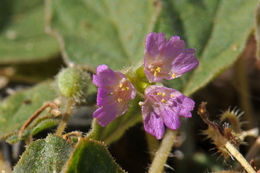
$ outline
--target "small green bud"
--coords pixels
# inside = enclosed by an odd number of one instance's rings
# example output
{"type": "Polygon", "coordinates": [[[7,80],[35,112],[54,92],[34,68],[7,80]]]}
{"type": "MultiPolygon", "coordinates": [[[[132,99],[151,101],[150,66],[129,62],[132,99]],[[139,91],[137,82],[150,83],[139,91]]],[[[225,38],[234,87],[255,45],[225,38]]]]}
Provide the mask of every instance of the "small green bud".
{"type": "Polygon", "coordinates": [[[143,80],[147,80],[146,76],[144,72],[144,67],[143,66],[139,67],[136,71],[136,77],[143,80]]]}
{"type": "Polygon", "coordinates": [[[75,102],[79,103],[80,102],[85,101],[86,96],[88,87],[88,83],[90,82],[90,77],[88,73],[80,68],[81,67],[74,66],[76,67],[71,67],[64,69],[60,71],[57,77],[57,82],[59,93],[63,96],[67,98],[72,98],[75,102]]]}

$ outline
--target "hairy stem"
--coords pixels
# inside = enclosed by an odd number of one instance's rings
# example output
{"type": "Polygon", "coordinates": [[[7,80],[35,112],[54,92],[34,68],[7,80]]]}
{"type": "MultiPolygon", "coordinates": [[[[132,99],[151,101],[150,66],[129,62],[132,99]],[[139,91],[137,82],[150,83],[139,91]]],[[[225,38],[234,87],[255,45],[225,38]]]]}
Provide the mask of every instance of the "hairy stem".
{"type": "Polygon", "coordinates": [[[59,125],[56,132],[56,135],[60,135],[58,136],[62,135],[63,132],[67,125],[67,123],[70,117],[72,110],[73,103],[74,103],[72,99],[71,98],[68,102],[66,109],[66,112],[65,112],[59,125]]]}
{"type": "Polygon", "coordinates": [[[150,159],[153,160],[154,158],[155,153],[159,147],[159,141],[154,137],[148,133],[145,133],[146,137],[147,145],[150,155],[150,159]]]}
{"type": "Polygon", "coordinates": [[[238,86],[239,97],[241,106],[245,113],[244,117],[245,119],[248,123],[247,125],[249,129],[254,127],[255,123],[254,125],[253,111],[250,99],[250,94],[249,85],[245,63],[245,58],[244,60],[241,56],[236,63],[235,68],[236,74],[236,78],[238,86]]]}
{"type": "Polygon", "coordinates": [[[174,131],[167,129],[167,130],[159,148],[155,154],[155,156],[152,163],[150,168],[149,169],[149,173],[159,173],[163,172],[165,163],[166,163],[169,153],[170,155],[171,150],[176,138],[176,131],[174,131]]]}
{"type": "Polygon", "coordinates": [[[227,141],[225,145],[225,147],[233,157],[237,158],[236,159],[248,173],[256,173],[256,172],[252,167],[242,155],[231,143],[227,141]]]}
{"type": "Polygon", "coordinates": [[[25,123],[21,128],[19,131],[18,136],[20,139],[22,136],[22,134],[26,127],[28,127],[32,121],[42,113],[46,108],[51,107],[56,110],[60,112],[58,105],[54,104],[56,103],[50,102],[46,102],[48,103],[43,104],[43,106],[36,111],[25,123]]]}

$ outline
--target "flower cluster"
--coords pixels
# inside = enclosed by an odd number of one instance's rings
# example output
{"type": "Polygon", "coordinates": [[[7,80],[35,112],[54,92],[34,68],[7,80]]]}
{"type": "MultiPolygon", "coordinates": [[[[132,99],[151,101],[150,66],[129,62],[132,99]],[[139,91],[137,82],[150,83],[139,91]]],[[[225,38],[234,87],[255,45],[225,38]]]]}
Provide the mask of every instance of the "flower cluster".
{"type": "MultiPolygon", "coordinates": [[[[160,82],[164,79],[169,80],[180,77],[183,74],[193,69],[198,65],[198,61],[194,54],[196,50],[194,49],[185,49],[185,42],[177,36],[174,36],[167,41],[163,33],[149,33],[146,38],[146,49],[144,57],[144,71],[149,82],[160,82]]],[[[145,88],[145,98],[144,102],[141,102],[144,125],[144,130],[159,139],[163,137],[165,129],[165,126],[173,130],[179,128],[180,124],[179,116],[182,116],[188,118],[192,116],[191,113],[195,104],[193,100],[185,96],[180,92],[174,89],[163,87],[165,86],[152,85],[145,88]]],[[[98,123],[102,126],[106,126],[118,116],[123,115],[126,111],[128,107],[128,103],[130,100],[135,98],[136,92],[135,88],[130,82],[125,75],[119,72],[114,72],[105,65],[101,65],[97,67],[97,74],[93,76],[93,83],[98,87],[97,104],[100,107],[94,112],[93,116],[98,119],[98,123]]]]}

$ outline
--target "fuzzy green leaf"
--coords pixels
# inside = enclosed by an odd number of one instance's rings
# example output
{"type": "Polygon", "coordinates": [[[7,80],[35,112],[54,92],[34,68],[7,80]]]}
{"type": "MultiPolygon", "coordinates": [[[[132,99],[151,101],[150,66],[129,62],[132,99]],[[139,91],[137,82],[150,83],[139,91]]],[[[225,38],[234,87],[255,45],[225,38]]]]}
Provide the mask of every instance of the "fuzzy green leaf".
{"type": "Polygon", "coordinates": [[[120,166],[116,163],[104,144],[101,143],[93,140],[87,139],[82,139],[76,147],[68,162],[66,167],[67,167],[65,172],[70,173],[78,172],[91,173],[95,172],[96,173],[104,173],[102,172],[111,173],[122,173],[124,172],[120,166]]]}
{"type": "Polygon", "coordinates": [[[51,81],[47,81],[27,90],[21,91],[18,92],[4,100],[0,105],[0,139],[4,138],[9,135],[16,132],[29,118],[32,114],[42,106],[44,102],[51,101],[55,99],[58,96],[55,90],[51,81]]]}
{"type": "Polygon", "coordinates": [[[163,12],[157,25],[156,31],[161,31],[166,33],[168,37],[172,35],[178,34],[188,43],[188,47],[197,48],[197,57],[199,58],[200,64],[198,68],[191,75],[187,74],[183,77],[179,79],[173,80],[166,83],[170,86],[184,91],[185,95],[190,95],[205,85],[211,80],[225,69],[234,63],[243,50],[249,35],[252,31],[254,27],[254,17],[255,9],[258,3],[257,0],[248,1],[240,0],[231,0],[227,1],[223,0],[211,0],[213,1],[202,0],[194,2],[189,0],[166,0],[163,4],[163,12]]]}
{"type": "Polygon", "coordinates": [[[18,132],[17,132],[6,139],[6,142],[10,143],[8,144],[13,144],[19,142],[19,141],[24,139],[30,135],[34,136],[35,135],[42,131],[58,125],[60,121],[56,119],[51,119],[45,119],[41,121],[36,125],[32,125],[32,128],[31,126],[24,131],[20,139],[18,136],[18,132]]]}
{"type": "Polygon", "coordinates": [[[42,60],[50,58],[58,54],[59,50],[58,44],[56,40],[50,36],[45,33],[44,10],[44,4],[43,0],[22,0],[24,1],[16,0],[1,0],[0,3],[0,64],[7,63],[11,63],[26,62],[42,60]]]}
{"type": "Polygon", "coordinates": [[[73,62],[77,64],[85,64],[92,67],[102,64],[106,64],[112,69],[117,70],[129,65],[134,64],[143,58],[144,46],[144,41],[147,34],[149,32],[153,29],[154,22],[158,12],[157,7],[151,0],[113,0],[115,1],[103,0],[96,1],[90,0],[76,0],[72,1],[54,0],[48,0],[47,6],[49,10],[47,14],[49,18],[49,25],[51,32],[55,34],[63,47],[62,51],[65,59],[68,62],[73,62]]]}
{"type": "Polygon", "coordinates": [[[52,135],[48,135],[46,139],[41,139],[34,142],[30,145],[29,145],[19,161],[15,167],[13,171],[15,173],[32,173],[39,172],[43,173],[58,172],[56,173],[61,172],[62,169],[64,165],[69,158],[70,155],[73,150],[73,146],[69,143],[60,137],[52,135]]]}

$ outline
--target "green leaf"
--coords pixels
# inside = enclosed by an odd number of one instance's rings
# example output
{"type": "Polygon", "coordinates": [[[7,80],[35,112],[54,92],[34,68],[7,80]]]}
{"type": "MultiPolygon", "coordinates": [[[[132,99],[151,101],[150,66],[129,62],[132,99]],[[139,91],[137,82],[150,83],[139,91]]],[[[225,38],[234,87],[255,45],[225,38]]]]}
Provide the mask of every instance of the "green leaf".
{"type": "Polygon", "coordinates": [[[58,54],[59,50],[58,44],[56,40],[50,36],[45,33],[44,10],[44,5],[43,0],[22,0],[24,1],[16,0],[1,0],[0,3],[0,64],[7,63],[18,62],[22,62],[37,61],[46,59],[51,58],[58,54]]]}
{"type": "Polygon", "coordinates": [[[140,107],[138,104],[138,103],[140,100],[141,99],[137,96],[135,100],[131,103],[128,105],[132,105],[128,108],[128,111],[123,115],[117,118],[107,126],[106,127],[102,127],[98,124],[96,120],[93,121],[92,128],[93,128],[91,132],[88,135],[88,137],[96,140],[103,141],[107,144],[111,144],[113,142],[117,140],[123,135],[126,130],[133,126],[137,123],[141,121],[142,121],[142,115],[141,117],[140,107]]]}
{"type": "Polygon", "coordinates": [[[121,69],[126,66],[136,63],[143,58],[144,46],[144,41],[146,36],[153,28],[155,20],[159,11],[160,6],[155,4],[150,0],[130,0],[116,0],[112,1],[104,0],[95,1],[91,0],[76,0],[72,1],[54,0],[48,0],[47,3],[48,10],[47,14],[49,18],[49,25],[51,32],[55,34],[63,47],[62,51],[65,59],[68,62],[73,62],[77,64],[85,64],[92,67],[95,67],[100,64],[106,64],[111,68],[115,70],[121,69]]]}
{"type": "Polygon", "coordinates": [[[61,172],[62,169],[67,160],[68,160],[70,155],[73,150],[73,146],[69,143],[60,137],[52,135],[48,135],[46,139],[41,139],[34,142],[30,145],[29,145],[19,161],[15,167],[13,171],[15,173],[24,173],[22,172],[31,173],[39,172],[43,173],[58,172],[56,173],[61,172]]]}
{"type": "Polygon", "coordinates": [[[7,68],[13,68],[14,73],[12,75],[8,76],[11,82],[24,82],[32,84],[38,83],[51,78],[57,74],[63,64],[63,62],[62,58],[53,58],[51,59],[46,61],[42,61],[33,63],[27,63],[17,64],[8,66],[7,68]]]}
{"type": "Polygon", "coordinates": [[[35,84],[51,78],[57,74],[61,67],[62,66],[64,65],[63,60],[60,56],[59,58],[54,58],[44,61],[25,63],[2,65],[0,65],[0,76],[2,75],[7,77],[8,78],[10,82],[20,83],[24,83],[35,84]]]}
{"type": "Polygon", "coordinates": [[[19,142],[21,140],[23,140],[30,135],[32,135],[33,136],[46,129],[57,126],[59,124],[60,120],[54,119],[48,118],[50,119],[45,119],[36,124],[38,125],[33,124],[32,127],[28,127],[23,133],[20,139],[18,136],[18,132],[15,133],[7,138],[6,141],[7,142],[10,144],[13,144],[19,142]]]}
{"type": "Polygon", "coordinates": [[[96,173],[104,173],[102,172],[111,173],[122,173],[124,172],[120,166],[116,163],[104,144],[97,141],[92,140],[85,138],[87,139],[81,139],[79,143],[76,147],[67,164],[67,168],[65,172],[70,173],[78,172],[91,173],[95,172],[96,173]]]}
{"type": "Polygon", "coordinates": [[[29,118],[32,114],[42,106],[44,102],[50,101],[54,100],[58,96],[55,90],[51,81],[47,81],[27,90],[21,91],[18,92],[4,100],[0,105],[0,139],[2,139],[13,133],[17,132],[17,130],[21,128],[21,127],[29,118]]]}
{"type": "Polygon", "coordinates": [[[35,135],[44,130],[58,125],[60,122],[59,120],[55,119],[46,119],[40,122],[38,123],[40,124],[35,125],[32,129],[32,130],[31,134],[34,135],[35,135]]]}
{"type": "Polygon", "coordinates": [[[191,75],[187,74],[181,79],[174,80],[166,83],[168,86],[175,87],[177,84],[177,89],[182,89],[186,95],[190,95],[202,87],[228,67],[233,64],[244,49],[247,39],[254,26],[254,14],[256,6],[258,2],[257,0],[248,1],[240,0],[231,0],[227,1],[223,0],[214,0],[210,1],[204,0],[195,1],[185,0],[166,0],[163,4],[163,12],[156,26],[156,31],[166,32],[168,37],[172,35],[178,34],[188,43],[187,47],[197,48],[197,57],[199,58],[200,64],[198,68],[191,75]]]}

